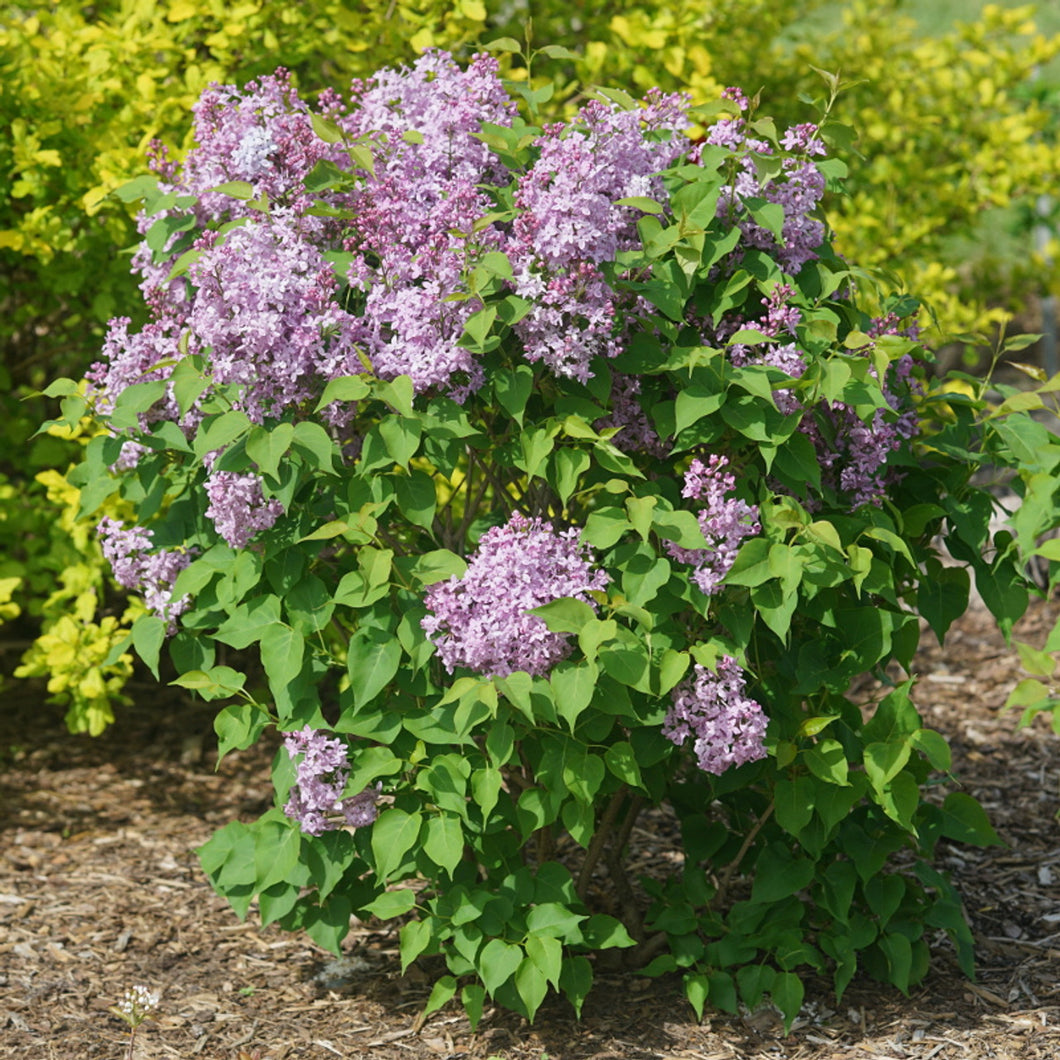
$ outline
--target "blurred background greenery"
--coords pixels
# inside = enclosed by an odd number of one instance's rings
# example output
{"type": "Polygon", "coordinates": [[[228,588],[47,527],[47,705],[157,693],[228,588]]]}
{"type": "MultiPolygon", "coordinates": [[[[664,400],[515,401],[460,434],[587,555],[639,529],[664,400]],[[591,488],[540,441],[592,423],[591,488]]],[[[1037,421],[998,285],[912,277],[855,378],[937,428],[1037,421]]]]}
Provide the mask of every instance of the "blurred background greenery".
{"type": "MultiPolygon", "coordinates": [[[[98,733],[108,724],[131,665],[120,649],[135,609],[109,585],[89,524],[76,518],[76,494],[61,477],[82,439],[32,435],[47,409],[33,394],[58,374],[78,376],[94,360],[108,317],[136,314],[139,298],[127,264],[136,235],[132,208],[110,192],[145,169],[145,148],[159,138],[178,156],[189,146],[191,105],[210,81],[241,83],[284,65],[307,97],[438,46],[465,58],[498,36],[565,46],[577,59],[538,59],[531,69],[535,87],[555,86],[544,116],[570,111],[593,85],[619,87],[637,96],[653,86],[688,91],[697,103],[713,102],[726,84],[761,93],[762,109],[782,123],[814,120],[828,91],[820,70],[838,74],[844,86],[830,119],[850,129],[848,195],[828,205],[838,247],[853,263],[875,268],[882,295],[908,289],[923,300],[925,338],[952,364],[958,350],[987,355],[1001,329],[1046,332],[1058,283],[1060,212],[1060,8],[945,0],[306,0],[291,5],[265,0],[142,0],[9,4],[0,1],[0,618],[9,624],[1,669],[46,678],[72,729],[98,733]]],[[[519,55],[501,54],[505,77],[528,77],[519,55]]],[[[1020,353],[1021,359],[1048,363],[1054,357],[1040,344],[1020,353]]]]}

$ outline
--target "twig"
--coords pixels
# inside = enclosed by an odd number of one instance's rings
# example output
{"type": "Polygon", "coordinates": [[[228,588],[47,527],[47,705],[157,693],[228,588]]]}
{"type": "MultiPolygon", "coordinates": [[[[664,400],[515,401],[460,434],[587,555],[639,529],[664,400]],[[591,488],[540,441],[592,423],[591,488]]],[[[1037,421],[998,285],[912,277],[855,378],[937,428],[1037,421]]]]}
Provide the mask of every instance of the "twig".
{"type": "Polygon", "coordinates": [[[736,857],[727,867],[721,879],[716,897],[718,904],[722,903],[729,887],[731,879],[757,835],[772,814],[775,808],[775,804],[772,800],[765,810],[752,827],[745,839],[736,857]]]}

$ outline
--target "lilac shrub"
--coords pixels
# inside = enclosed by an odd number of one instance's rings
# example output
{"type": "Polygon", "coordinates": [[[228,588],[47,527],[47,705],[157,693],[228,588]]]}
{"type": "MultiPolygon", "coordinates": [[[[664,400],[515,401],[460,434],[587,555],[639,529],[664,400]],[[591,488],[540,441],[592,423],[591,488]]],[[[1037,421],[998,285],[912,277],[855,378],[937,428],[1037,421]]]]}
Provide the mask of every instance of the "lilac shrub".
{"type": "Polygon", "coordinates": [[[768,993],[790,1022],[802,1001],[801,972],[829,972],[840,994],[858,969],[908,988],[927,968],[927,924],[945,926],[970,970],[969,937],[954,890],[929,857],[938,838],[987,843],[994,838],[976,803],[960,790],[922,798],[933,771],[948,784],[949,752],[940,736],[922,728],[908,680],[881,696],[858,676],[910,670],[922,616],[940,638],[968,603],[969,572],[935,556],[939,535],[979,581],[1001,622],[1026,602],[1015,553],[1001,538],[990,562],[976,514],[990,508],[971,481],[971,452],[992,445],[1000,453],[1000,420],[983,420],[926,386],[913,299],[889,295],[882,310],[863,306],[858,272],[833,253],[819,206],[844,164],[828,155],[828,116],[779,131],[738,90],[718,117],[695,114],[680,95],[592,97],[567,122],[541,127],[515,105],[489,56],[476,56],[465,68],[439,51],[354,85],[348,98],[325,92],[314,106],[282,72],[249,84],[211,87],[194,113],[196,144],[179,164],[155,150],[134,262],[148,321],[138,331],[119,317],[86,381],[99,431],[72,477],[88,510],[115,492],[137,512],[135,527],[104,520],[98,529],[117,581],[144,595],[133,645],[154,669],[167,656],[177,684],[214,701],[220,753],[252,745],[271,726],[285,735],[274,766],[276,804],[256,822],[232,822],[199,851],[212,883],[245,916],[256,897],[262,920],[305,932],[338,953],[352,917],[398,918],[404,966],[425,954],[445,964],[427,1011],[458,995],[475,1023],[488,997],[531,1018],[550,989],[581,1009],[600,949],[619,949],[649,975],[680,971],[687,998],[702,1007],[754,1006],[768,993]],[[626,848],[640,815],[666,805],[681,820],[672,878],[631,885],[626,848]]]}

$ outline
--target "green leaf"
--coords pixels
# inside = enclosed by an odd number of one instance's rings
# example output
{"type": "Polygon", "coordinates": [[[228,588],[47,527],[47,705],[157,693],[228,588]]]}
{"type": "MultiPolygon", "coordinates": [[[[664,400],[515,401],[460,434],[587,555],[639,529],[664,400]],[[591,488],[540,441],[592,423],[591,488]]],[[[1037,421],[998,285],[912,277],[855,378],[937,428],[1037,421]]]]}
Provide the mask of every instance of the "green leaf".
{"type": "Polygon", "coordinates": [[[978,846],[1005,845],[990,823],[981,805],[972,797],[960,792],[953,792],[944,799],[942,807],[942,834],[952,840],[978,846]]]}
{"type": "Polygon", "coordinates": [[[604,914],[593,914],[579,926],[585,943],[593,949],[620,948],[634,947],[636,943],[622,923],[614,917],[604,914]]]}
{"type": "Polygon", "coordinates": [[[401,865],[407,853],[416,843],[420,833],[422,820],[420,814],[410,814],[398,807],[392,806],[382,811],[372,826],[371,837],[371,844],[377,877],[382,883],[401,865]]]}
{"type": "Polygon", "coordinates": [[[572,943],[580,942],[582,938],[579,924],[588,918],[583,914],[577,914],[559,902],[545,902],[532,907],[527,916],[527,933],[532,936],[541,936],[565,940],[572,943]]]}
{"type": "Polygon", "coordinates": [[[132,626],[132,641],[138,655],[151,671],[155,678],[159,680],[159,654],[166,635],[166,622],[150,613],[139,617],[132,626]]]}
{"type": "Polygon", "coordinates": [[[236,703],[228,706],[221,710],[214,720],[214,728],[218,738],[218,763],[232,749],[240,750],[248,748],[254,744],[271,721],[268,713],[256,704],[248,703],[236,703]]]}
{"type": "Polygon", "coordinates": [[[950,748],[945,739],[940,733],[929,729],[919,729],[910,736],[910,742],[911,746],[923,753],[934,768],[940,771],[947,772],[951,769],[952,759],[950,748]]]}
{"type": "Polygon", "coordinates": [[[326,431],[320,424],[304,419],[295,425],[292,445],[303,457],[311,468],[330,474],[334,473],[334,461],[338,448],[326,431]]]}
{"type": "Polygon", "coordinates": [[[464,842],[461,824],[458,818],[445,814],[434,814],[426,818],[423,843],[423,851],[431,861],[442,868],[452,877],[463,856],[464,842]]]}
{"type": "Polygon", "coordinates": [[[553,691],[558,715],[566,721],[571,732],[574,731],[578,718],[588,707],[595,691],[598,672],[595,666],[590,663],[575,664],[568,660],[560,663],[553,670],[549,678],[553,691]]]}
{"type": "Polygon", "coordinates": [[[277,697],[297,678],[301,671],[304,649],[304,639],[301,633],[282,623],[275,623],[265,628],[260,643],[260,653],[273,695],[277,697]]]}
{"type": "Polygon", "coordinates": [[[576,956],[565,960],[560,980],[560,987],[575,1011],[576,1018],[580,1016],[584,1002],[591,988],[593,980],[593,971],[591,962],[585,956],[576,956]]]}
{"type": "Polygon", "coordinates": [[[495,937],[487,943],[477,957],[476,963],[479,975],[486,989],[492,996],[498,988],[514,975],[524,959],[524,954],[522,948],[495,937]]]}
{"type": "Polygon", "coordinates": [[[812,774],[827,783],[845,787],[849,785],[848,774],[849,769],[845,751],[839,741],[826,739],[819,742],[816,746],[808,748],[802,752],[803,761],[812,774]]]}
{"type": "Polygon", "coordinates": [[[399,933],[399,944],[401,964],[401,974],[404,974],[413,961],[425,951],[431,943],[433,936],[430,920],[409,920],[402,927],[399,933]]]}
{"type": "Polygon", "coordinates": [[[193,451],[200,458],[211,452],[225,447],[251,430],[252,425],[246,414],[239,410],[230,410],[219,415],[210,417],[204,420],[193,441],[193,451]]]}
{"type": "Polygon", "coordinates": [[[402,416],[388,416],[381,421],[378,428],[386,446],[387,451],[396,464],[406,468],[419,447],[422,430],[421,420],[402,416]]]}
{"type": "Polygon", "coordinates": [[[534,375],[532,368],[525,364],[520,364],[509,370],[497,373],[493,379],[494,394],[498,403],[514,419],[521,424],[527,402],[533,387],[534,375]]]}
{"type": "Polygon", "coordinates": [[[804,776],[798,776],[791,778],[781,778],[776,785],[774,798],[777,823],[786,831],[797,838],[812,818],[815,800],[815,785],[811,779],[804,776]]]}
{"type": "Polygon", "coordinates": [[[683,979],[683,986],[685,995],[693,1009],[697,1020],[702,1020],[706,1002],[710,993],[710,982],[706,974],[700,973],[686,973],[683,979]]]}
{"type": "Polygon", "coordinates": [[[470,1026],[472,1033],[474,1033],[482,1017],[486,995],[483,987],[475,982],[464,986],[461,991],[461,998],[470,1026]]]}
{"type": "Polygon", "coordinates": [[[396,890],[385,891],[363,908],[382,920],[391,919],[405,915],[414,908],[416,895],[414,891],[408,888],[404,888],[396,890]]]}
{"type": "Polygon", "coordinates": [[[591,606],[583,601],[568,597],[564,597],[534,608],[529,609],[528,613],[539,616],[551,632],[562,633],[578,633],[589,622],[595,619],[595,612],[591,606]]]}
{"type": "Polygon", "coordinates": [[[195,670],[182,674],[169,684],[198,692],[207,701],[231,697],[243,690],[246,680],[245,675],[227,666],[216,666],[207,671],[195,670]]]}
{"type": "Polygon", "coordinates": [[[475,770],[472,774],[470,783],[472,796],[476,805],[480,808],[484,819],[488,819],[498,800],[499,794],[503,785],[503,778],[499,769],[492,767],[484,767],[475,770]]]}
{"type": "Polygon", "coordinates": [[[887,743],[870,743],[864,749],[864,758],[865,772],[877,793],[884,793],[893,779],[903,770],[910,756],[911,746],[908,739],[887,743]]]}
{"type": "MultiPolygon", "coordinates": [[[[587,543],[598,549],[607,549],[614,545],[632,526],[623,510],[613,507],[604,507],[591,512],[587,518],[581,537],[587,543]]],[[[702,546],[706,543],[701,534],[702,546]]]]}
{"type": "Polygon", "coordinates": [[[395,476],[394,481],[396,500],[400,510],[412,524],[428,529],[432,526],[436,505],[436,492],[433,478],[422,470],[414,469],[408,476],[395,476]]]}
{"type": "Polygon", "coordinates": [[[256,463],[261,474],[279,478],[279,463],[290,447],[294,437],[295,427],[289,423],[281,423],[271,430],[258,426],[253,427],[247,440],[246,449],[248,457],[256,463]]]}
{"type": "Polygon", "coordinates": [[[785,1029],[789,1031],[803,1004],[805,992],[803,984],[799,976],[792,972],[779,972],[774,979],[770,993],[773,1001],[783,1014],[785,1029]]]}
{"type": "Polygon", "coordinates": [[[452,975],[446,975],[439,978],[434,985],[421,1015],[426,1016],[440,1009],[455,996],[458,985],[457,981],[452,975]]]}
{"type": "Polygon", "coordinates": [[[608,770],[619,779],[633,787],[643,788],[643,780],[634,750],[629,743],[624,741],[612,745],[607,748],[604,758],[608,770]]]}
{"type": "Polygon", "coordinates": [[[536,1012],[547,994],[548,984],[546,976],[533,960],[528,957],[521,961],[515,973],[515,987],[526,1008],[528,1019],[532,1021],[536,1012]]]}
{"type": "Polygon", "coordinates": [[[524,945],[527,955],[551,984],[558,990],[562,970],[563,958],[563,944],[555,937],[530,935],[525,941],[524,945]]]}
{"type": "Polygon", "coordinates": [[[686,652],[677,651],[668,648],[663,654],[659,667],[658,688],[658,694],[663,695],[672,690],[683,677],[691,663],[691,656],[686,652]]]}
{"type": "Polygon", "coordinates": [[[312,128],[317,137],[327,143],[332,144],[343,142],[345,136],[343,130],[334,122],[321,116],[314,112],[310,112],[310,119],[312,128]]]}
{"type": "Polygon", "coordinates": [[[548,431],[542,428],[525,431],[519,436],[520,452],[520,457],[515,460],[516,466],[525,471],[529,479],[542,474],[542,469],[554,446],[554,442],[548,431]]]}
{"type": "Polygon", "coordinates": [[[365,377],[358,375],[336,377],[330,380],[325,387],[314,411],[319,412],[328,405],[336,401],[351,402],[363,400],[371,393],[371,389],[365,377]]]}
{"type": "Polygon", "coordinates": [[[401,646],[396,636],[390,632],[373,627],[361,627],[351,637],[348,650],[347,663],[355,707],[359,710],[372,701],[390,682],[397,672],[402,656],[401,646]]]}
{"type": "Polygon", "coordinates": [[[588,454],[582,450],[563,446],[551,453],[548,478],[555,489],[562,503],[566,504],[577,489],[579,478],[591,466],[591,460],[588,454]]]}
{"type": "Polygon", "coordinates": [[[808,858],[798,857],[780,843],[773,843],[762,850],[756,863],[751,899],[755,903],[774,904],[809,885],[815,873],[815,863],[808,858]]]}

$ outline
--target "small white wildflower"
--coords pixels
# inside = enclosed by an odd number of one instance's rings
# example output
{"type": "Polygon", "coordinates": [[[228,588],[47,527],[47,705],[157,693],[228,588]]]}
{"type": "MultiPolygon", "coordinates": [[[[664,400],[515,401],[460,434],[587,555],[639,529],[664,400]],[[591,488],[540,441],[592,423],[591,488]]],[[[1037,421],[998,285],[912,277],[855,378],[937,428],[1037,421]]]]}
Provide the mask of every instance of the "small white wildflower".
{"type": "Polygon", "coordinates": [[[153,1014],[158,1008],[160,997],[159,993],[149,990],[146,986],[136,985],[128,989],[112,1010],[134,1029],[148,1019],[152,1018],[153,1014]]]}

